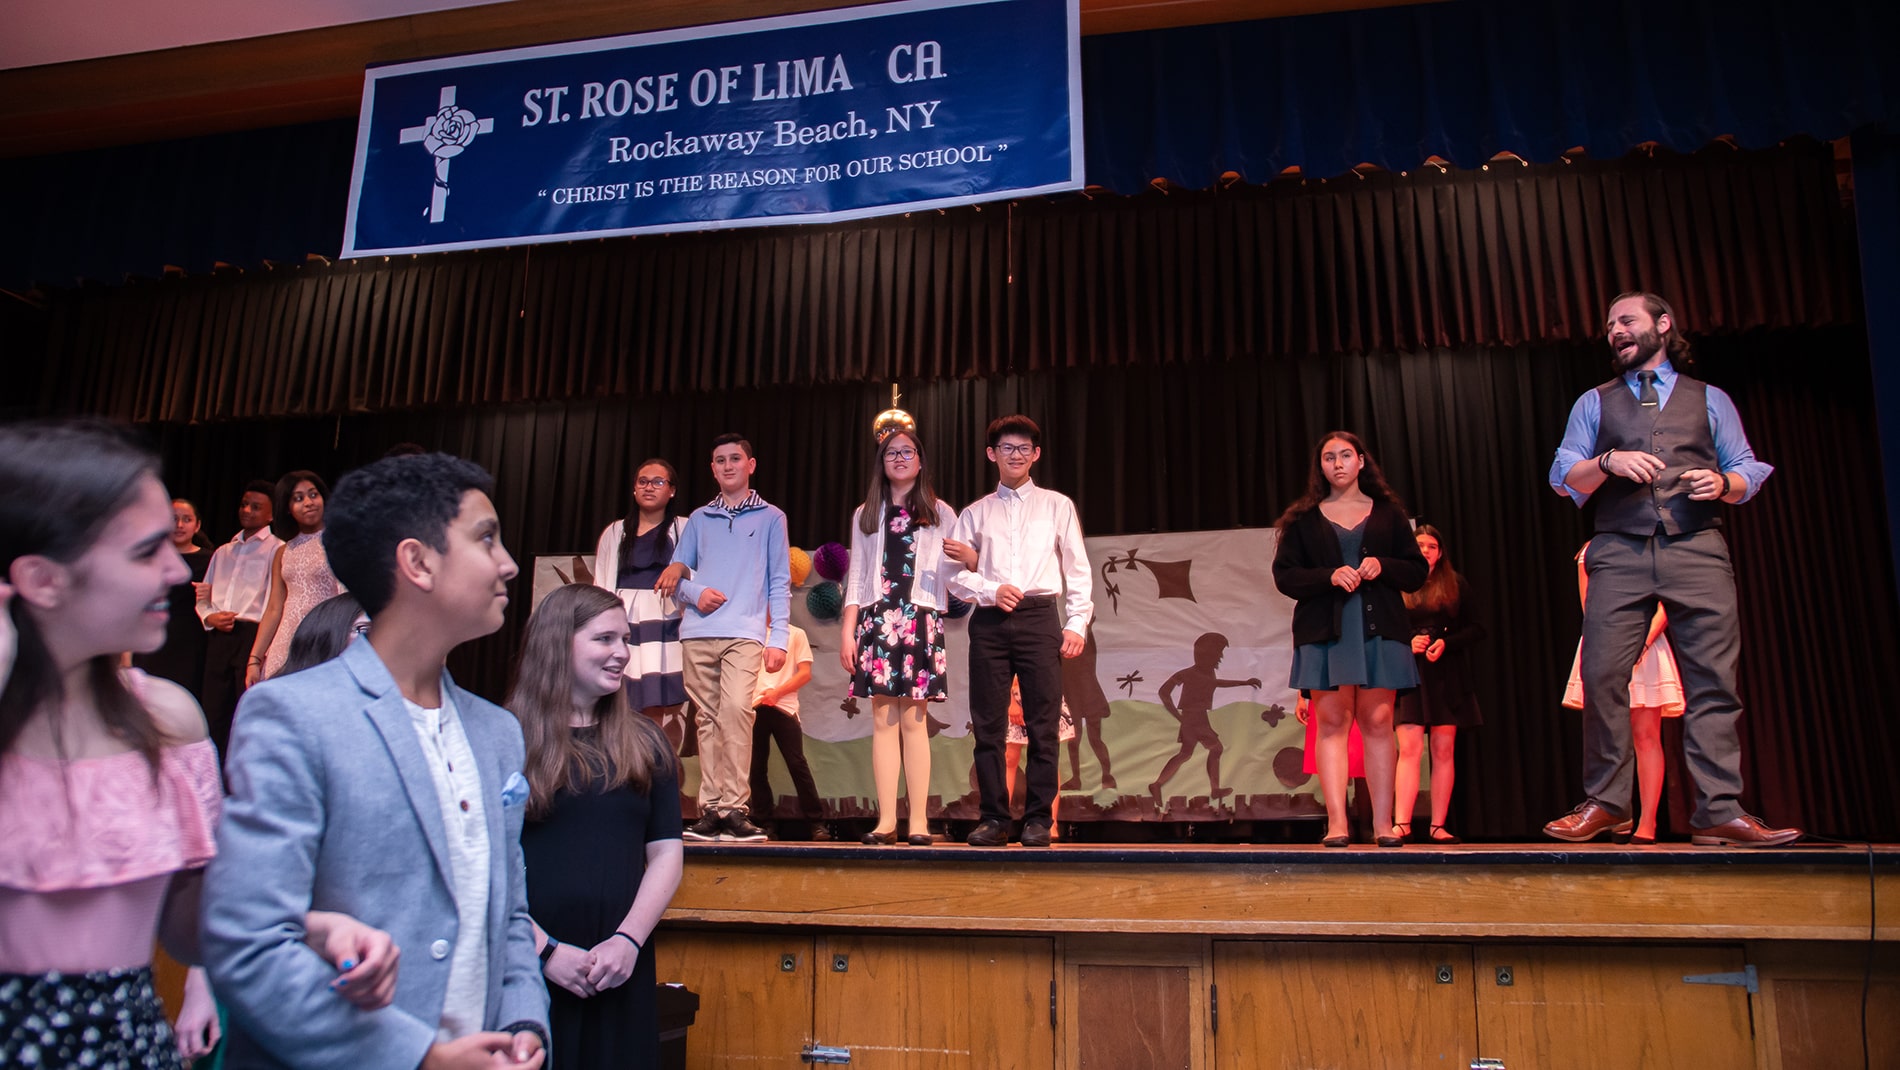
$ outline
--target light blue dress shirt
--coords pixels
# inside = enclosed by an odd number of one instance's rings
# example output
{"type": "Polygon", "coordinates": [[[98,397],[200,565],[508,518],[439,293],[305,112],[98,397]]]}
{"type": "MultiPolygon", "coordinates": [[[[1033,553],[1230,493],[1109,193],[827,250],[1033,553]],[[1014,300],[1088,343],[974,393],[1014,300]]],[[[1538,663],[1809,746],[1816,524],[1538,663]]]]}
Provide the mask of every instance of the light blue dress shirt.
{"type": "MultiPolygon", "coordinates": [[[[1771,465],[1757,460],[1747,439],[1738,413],[1730,397],[1718,387],[1705,384],[1707,413],[1721,471],[1738,473],[1747,484],[1741,501],[1750,500],[1774,469],[1771,465]]],[[[1562,441],[1556,452],[1548,478],[1553,489],[1569,496],[1580,508],[1591,496],[1566,484],[1565,476],[1577,463],[1596,457],[1594,450],[1600,425],[1602,399],[1594,388],[1577,398],[1570,413],[1562,441]]],[[[1656,370],[1659,407],[1667,407],[1679,374],[1666,359],[1656,370]]],[[[1634,396],[1640,399],[1641,388],[1636,369],[1624,373],[1623,380],[1634,396]]]]}

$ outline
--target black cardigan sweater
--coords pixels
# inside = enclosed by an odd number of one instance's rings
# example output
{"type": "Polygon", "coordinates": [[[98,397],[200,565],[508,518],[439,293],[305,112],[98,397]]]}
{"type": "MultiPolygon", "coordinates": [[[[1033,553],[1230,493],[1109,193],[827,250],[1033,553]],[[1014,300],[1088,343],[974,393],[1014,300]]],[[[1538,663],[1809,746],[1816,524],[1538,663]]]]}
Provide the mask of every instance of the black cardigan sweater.
{"type": "Polygon", "coordinates": [[[1366,556],[1380,558],[1380,576],[1359,586],[1367,610],[1363,624],[1366,637],[1382,637],[1408,644],[1412,631],[1402,593],[1418,590],[1427,579],[1429,568],[1418,549],[1412,529],[1402,510],[1388,502],[1376,501],[1366,520],[1360,560],[1344,561],[1335,529],[1317,506],[1282,529],[1272,571],[1277,589],[1297,601],[1292,621],[1295,646],[1333,641],[1341,637],[1341,613],[1351,594],[1331,583],[1332,572],[1343,565],[1357,567],[1366,556]]]}

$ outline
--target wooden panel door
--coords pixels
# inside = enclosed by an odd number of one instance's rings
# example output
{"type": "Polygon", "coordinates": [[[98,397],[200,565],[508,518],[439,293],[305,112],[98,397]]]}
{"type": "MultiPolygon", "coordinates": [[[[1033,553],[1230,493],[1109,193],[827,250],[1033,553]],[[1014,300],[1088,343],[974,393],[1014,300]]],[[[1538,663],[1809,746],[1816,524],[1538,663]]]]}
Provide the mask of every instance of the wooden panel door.
{"type": "Polygon", "coordinates": [[[1502,1060],[1505,1066],[1557,1070],[1611,1067],[1694,1067],[1698,1070],[1748,1070],[1756,1065],[1748,993],[1744,987],[1684,983],[1683,976],[1739,972],[1745,967],[1741,948],[1718,945],[1602,946],[1490,946],[1478,947],[1476,985],[1480,1044],[1478,1055],[1502,1060]]]}
{"type": "Polygon", "coordinates": [[[817,939],[814,1038],[818,1045],[850,1049],[853,1070],[1054,1070],[1055,1044],[1049,1009],[1054,972],[1054,944],[1052,938],[998,938],[827,934],[817,939]]]}
{"type": "Polygon", "coordinates": [[[1204,1070],[1210,1009],[1207,998],[1208,975],[1206,960],[1211,942],[1200,936],[1067,935],[1062,944],[1063,971],[1062,1006],[1064,1051],[1063,1066],[1071,1070],[1204,1070]]]}
{"type": "Polygon", "coordinates": [[[1235,941],[1214,943],[1215,1024],[1213,1066],[1219,1070],[1293,1068],[1466,1067],[1477,1055],[1477,1023],[1473,1002],[1472,950],[1462,945],[1235,941]]]}
{"type": "Polygon", "coordinates": [[[1900,1066],[1900,949],[1887,942],[1873,947],[1840,943],[1751,943],[1746,955],[1759,969],[1760,996],[1753,1003],[1761,1070],[1797,1070],[1808,1067],[1900,1066]]]}
{"type": "Polygon", "coordinates": [[[660,983],[681,982],[701,998],[695,1022],[686,1035],[688,1066],[694,1070],[723,1070],[727,1068],[805,1070],[799,1054],[811,1040],[813,997],[813,938],[806,934],[761,934],[662,929],[656,944],[656,970],[660,983]]]}

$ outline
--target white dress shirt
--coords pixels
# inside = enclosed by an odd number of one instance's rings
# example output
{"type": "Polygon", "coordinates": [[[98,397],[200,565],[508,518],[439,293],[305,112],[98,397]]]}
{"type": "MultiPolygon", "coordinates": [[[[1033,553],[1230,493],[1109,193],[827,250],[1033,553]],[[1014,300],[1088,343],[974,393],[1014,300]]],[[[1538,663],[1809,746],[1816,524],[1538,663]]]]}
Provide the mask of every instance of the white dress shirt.
{"type": "Polygon", "coordinates": [[[208,596],[199,600],[195,608],[201,620],[213,612],[235,612],[240,620],[256,623],[261,620],[270,589],[272,565],[275,553],[283,542],[266,527],[249,538],[242,530],[230,541],[218,547],[213,553],[203,580],[208,586],[208,596]]]}
{"type": "Polygon", "coordinates": [[[461,722],[445,690],[441,709],[428,709],[404,699],[431,771],[448,841],[458,928],[450,960],[450,971],[438,1033],[438,1041],[450,1041],[482,1030],[486,1014],[487,926],[490,856],[479,770],[461,722]]]}
{"type": "Polygon", "coordinates": [[[1083,636],[1092,618],[1092,574],[1074,504],[1068,497],[1026,481],[1015,491],[1000,484],[995,492],[971,504],[959,517],[951,537],[976,547],[979,558],[977,571],[962,570],[951,580],[952,591],[965,600],[984,606],[995,606],[998,587],[1012,584],[1027,596],[1064,595],[1064,630],[1083,636]]]}

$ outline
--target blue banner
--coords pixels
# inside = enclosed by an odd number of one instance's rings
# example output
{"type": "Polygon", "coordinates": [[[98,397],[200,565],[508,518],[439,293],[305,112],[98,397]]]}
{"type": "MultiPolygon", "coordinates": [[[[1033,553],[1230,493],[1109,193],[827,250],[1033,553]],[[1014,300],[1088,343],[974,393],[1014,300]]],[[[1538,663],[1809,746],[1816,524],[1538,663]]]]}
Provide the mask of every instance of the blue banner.
{"type": "Polygon", "coordinates": [[[439,251],[631,234],[839,220],[1079,188],[1083,185],[1077,0],[910,0],[904,2],[390,65],[367,70],[343,249],[344,257],[439,251]]]}

